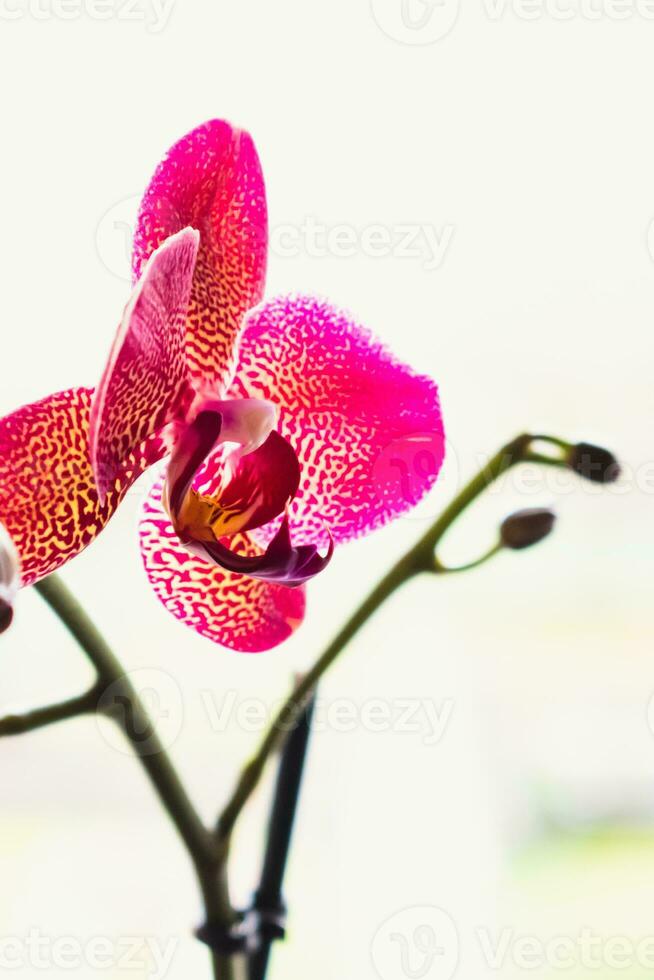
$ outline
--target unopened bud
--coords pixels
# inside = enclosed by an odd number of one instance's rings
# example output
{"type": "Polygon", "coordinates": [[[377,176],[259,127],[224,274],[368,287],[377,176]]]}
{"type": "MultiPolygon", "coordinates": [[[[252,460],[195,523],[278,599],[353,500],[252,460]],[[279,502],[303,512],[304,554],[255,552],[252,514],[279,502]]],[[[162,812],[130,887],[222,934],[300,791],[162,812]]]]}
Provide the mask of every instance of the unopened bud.
{"type": "Polygon", "coordinates": [[[18,553],[12,540],[5,528],[0,523],[0,633],[4,632],[11,624],[13,617],[13,605],[14,599],[20,585],[20,567],[18,553]]]}
{"type": "Polygon", "coordinates": [[[7,630],[11,624],[13,617],[13,608],[9,603],[2,599],[0,599],[0,634],[7,630]]]}
{"type": "Polygon", "coordinates": [[[516,512],[505,519],[500,527],[500,535],[502,543],[505,547],[515,550],[520,550],[532,546],[549,535],[553,528],[556,518],[555,514],[551,510],[540,508],[532,508],[516,512]]]}
{"type": "Polygon", "coordinates": [[[576,472],[584,478],[596,483],[610,483],[616,481],[620,473],[620,466],[614,455],[602,447],[585,443],[580,443],[572,447],[568,457],[568,465],[576,472]]]}

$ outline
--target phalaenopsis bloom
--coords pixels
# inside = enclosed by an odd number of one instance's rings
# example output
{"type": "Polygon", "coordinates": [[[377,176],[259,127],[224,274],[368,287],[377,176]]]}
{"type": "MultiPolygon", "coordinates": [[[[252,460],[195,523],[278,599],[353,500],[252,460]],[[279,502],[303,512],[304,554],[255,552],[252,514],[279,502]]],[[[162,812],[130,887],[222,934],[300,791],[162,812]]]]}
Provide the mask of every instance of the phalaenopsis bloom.
{"type": "Polygon", "coordinates": [[[436,385],[400,362],[365,329],[327,302],[300,295],[263,301],[267,246],[267,220],[264,181],[251,136],[222,121],[212,121],[194,130],[173,147],[158,168],[142,201],[134,242],[133,265],[135,285],[98,390],[71,389],[21,409],[0,422],[0,515],[19,551],[23,584],[33,583],[81,551],[101,531],[133,482],[151,465],[163,460],[163,470],[145,504],[140,536],[145,569],[159,599],[177,617],[216,642],[241,651],[262,651],[285,640],[305,617],[305,583],[325,567],[335,545],[364,534],[414,506],[434,483],[443,455],[443,433],[436,385]],[[419,450],[426,441],[431,461],[428,467],[416,467],[408,484],[382,463],[390,447],[400,447],[390,464],[404,465],[402,444],[419,450]]]}

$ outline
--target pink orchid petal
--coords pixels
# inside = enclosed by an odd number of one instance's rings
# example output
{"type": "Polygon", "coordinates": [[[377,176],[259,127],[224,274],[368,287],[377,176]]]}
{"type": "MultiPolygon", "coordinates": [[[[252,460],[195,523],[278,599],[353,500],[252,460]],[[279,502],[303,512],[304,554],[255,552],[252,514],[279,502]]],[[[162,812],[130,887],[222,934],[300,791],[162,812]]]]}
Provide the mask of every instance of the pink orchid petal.
{"type": "Polygon", "coordinates": [[[99,499],[91,465],[89,443],[89,419],[93,391],[80,388],[64,391],[27,406],[0,420],[0,520],[13,540],[20,556],[22,585],[29,585],[57,569],[84,549],[101,531],[133,482],[161,452],[154,444],[132,456],[124,470],[114,482],[103,504],[99,499]]]}
{"type": "MultiPolygon", "coordinates": [[[[182,546],[162,505],[163,477],[154,487],[146,502],[140,528],[141,549],[146,573],[158,599],[177,618],[205,637],[221,645],[240,652],[255,653],[273,648],[288,639],[303,620],[305,611],[304,588],[292,589],[223,570],[211,563],[191,554],[182,546]]],[[[237,535],[229,539],[230,545],[244,555],[254,556],[259,552],[247,535],[237,535]]]]}
{"type": "MultiPolygon", "coordinates": [[[[418,374],[398,359],[347,314],[318,299],[300,296],[276,298],[249,313],[242,339],[238,373],[232,394],[270,399],[280,407],[279,432],[294,445],[301,465],[302,481],[291,511],[294,541],[324,541],[327,527],[337,542],[349,540],[382,525],[416,505],[434,484],[444,456],[444,433],[436,385],[430,378],[418,374]]],[[[269,541],[279,522],[256,536],[258,540],[269,541]]]]}
{"type": "Polygon", "coordinates": [[[267,215],[264,182],[256,150],[249,134],[223,121],[213,120],[195,129],[173,146],[157,169],[142,202],[134,242],[133,268],[135,277],[139,276],[149,255],[168,236],[189,225],[200,231],[201,238],[187,325],[187,354],[190,372],[200,390],[221,396],[230,383],[236,360],[236,344],[245,312],[262,299],[265,280],[267,245],[267,215]]]}
{"type": "Polygon", "coordinates": [[[95,396],[91,416],[91,441],[93,466],[101,500],[129,456],[146,438],[158,432],[181,413],[181,402],[188,384],[185,351],[186,318],[198,246],[198,232],[187,228],[168,239],[152,254],[126,308],[111,354],[95,396]]]}

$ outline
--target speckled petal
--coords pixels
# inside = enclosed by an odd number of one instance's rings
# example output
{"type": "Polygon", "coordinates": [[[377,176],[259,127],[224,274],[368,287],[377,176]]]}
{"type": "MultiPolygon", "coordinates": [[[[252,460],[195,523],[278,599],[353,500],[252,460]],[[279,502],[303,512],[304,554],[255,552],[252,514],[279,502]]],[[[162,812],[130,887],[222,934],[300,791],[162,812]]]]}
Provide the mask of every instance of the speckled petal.
{"type": "MultiPolygon", "coordinates": [[[[302,477],[299,492],[291,509],[293,541],[324,541],[326,526],[337,542],[353,538],[384,524],[417,504],[435,482],[444,454],[444,435],[436,384],[401,362],[372,335],[347,314],[316,298],[299,296],[278,298],[261,305],[248,316],[242,340],[239,367],[232,394],[270,399],[280,407],[279,432],[293,444],[301,464],[302,477]]],[[[257,531],[257,540],[268,541],[278,525],[271,526],[264,535],[257,531]]]]}
{"type": "Polygon", "coordinates": [[[64,391],[27,406],[0,420],[0,518],[19,552],[23,585],[29,585],[57,569],[84,549],[102,530],[131,484],[161,452],[155,452],[132,457],[123,473],[114,482],[103,504],[99,502],[90,461],[89,422],[92,390],[80,388],[64,391]]]}
{"type": "Polygon", "coordinates": [[[198,232],[188,228],[166,240],[151,256],[127,306],[102,379],[95,395],[91,415],[91,453],[97,485],[102,499],[133,450],[148,437],[156,433],[182,413],[182,399],[188,385],[188,374],[185,353],[186,318],[198,246],[198,232]]]}
{"type": "MultiPolygon", "coordinates": [[[[140,528],[141,549],[146,573],[158,599],[173,615],[205,637],[221,645],[240,652],[255,653],[273,648],[289,638],[304,618],[305,606],[304,588],[291,589],[223,570],[186,551],[180,543],[161,502],[163,478],[154,487],[146,502],[140,528]]],[[[245,555],[257,555],[259,551],[247,535],[239,535],[229,538],[229,546],[245,555]]]]}
{"type": "Polygon", "coordinates": [[[249,134],[223,121],[213,120],[195,129],[173,146],[156,171],[142,202],[134,242],[133,270],[137,279],[150,253],[166,238],[188,225],[199,230],[201,238],[187,325],[187,354],[191,373],[199,389],[221,396],[231,379],[236,361],[236,345],[244,313],[263,298],[267,248],[267,215],[264,182],[256,150],[249,134]]]}

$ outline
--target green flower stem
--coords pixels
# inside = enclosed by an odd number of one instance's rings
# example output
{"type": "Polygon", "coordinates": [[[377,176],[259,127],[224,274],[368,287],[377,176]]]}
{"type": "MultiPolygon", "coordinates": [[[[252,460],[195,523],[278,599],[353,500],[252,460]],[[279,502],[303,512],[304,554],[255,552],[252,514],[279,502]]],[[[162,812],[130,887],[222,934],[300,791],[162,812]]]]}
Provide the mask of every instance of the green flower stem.
{"type": "Polygon", "coordinates": [[[523,434],[504,446],[462,490],[425,534],[391,569],[348,620],[310,670],[301,679],[279,711],[255,755],[243,771],[232,795],[218,821],[215,835],[223,848],[226,858],[233,829],[243,809],[260,781],[268,760],[284,736],[297,722],[307,701],[319,681],[358,631],[390,595],[416,575],[425,572],[440,574],[475,567],[501,550],[497,545],[479,560],[461,568],[447,568],[436,556],[435,551],[445,534],[467,507],[495,481],[516,464],[536,460],[531,448],[533,441],[546,442],[560,450],[560,454],[552,457],[538,456],[538,461],[550,465],[563,466],[568,444],[552,437],[523,434]]]}
{"type": "Polygon", "coordinates": [[[86,693],[68,700],[39,708],[25,713],[6,716],[0,719],[0,737],[14,736],[30,732],[54,723],[82,715],[94,712],[100,695],[99,686],[95,686],[86,693]]]}
{"type": "MultiPolygon", "coordinates": [[[[99,681],[94,691],[96,708],[107,713],[123,730],[165,809],[181,837],[192,860],[203,896],[207,922],[219,926],[228,927],[235,921],[235,914],[230,903],[225,870],[211,832],[205,827],[178,776],[170,759],[158,737],[142,702],[121,665],[86,613],[57,576],[51,575],[34,586],[77,641],[95,668],[99,681]],[[111,685],[112,692],[111,705],[103,706],[101,699],[102,693],[111,685]],[[128,703],[131,709],[129,719],[124,707],[128,703]]],[[[232,964],[230,959],[213,954],[214,975],[221,980],[233,980],[232,964]]],[[[80,709],[83,699],[75,699],[80,709]]],[[[67,711],[63,717],[71,717],[73,712],[67,711]]],[[[42,709],[51,714],[54,709],[42,709]]],[[[85,702],[83,708],[89,710],[85,702]]]]}
{"type": "MultiPolygon", "coordinates": [[[[96,711],[104,712],[120,726],[190,854],[203,896],[208,925],[228,931],[238,919],[230,901],[227,877],[227,859],[232,832],[241,812],[257,786],[268,761],[285,734],[296,725],[316,685],[356,633],[392,593],[415,576],[424,572],[439,574],[460,571],[479,566],[502,550],[499,543],[477,560],[456,568],[449,568],[439,561],[435,551],[443,536],[465,509],[493,482],[514,465],[528,461],[564,467],[569,444],[551,437],[522,435],[503,447],[457,496],[424,536],[398,561],[353,614],[307,674],[303,676],[276,717],[253,760],[246,766],[219,820],[215,834],[204,826],[156,733],[143,704],[122,667],[95,626],[58,577],[53,574],[34,586],[80,645],[97,672],[97,682],[87,694],[29,712],[0,719],[0,737],[31,731],[52,723],[96,711]],[[558,453],[551,457],[532,450],[535,441],[553,446],[558,453]],[[104,696],[110,686],[113,696],[106,705],[104,696]]],[[[236,980],[238,970],[245,970],[245,958],[212,953],[212,961],[215,980],[236,980]]]]}

